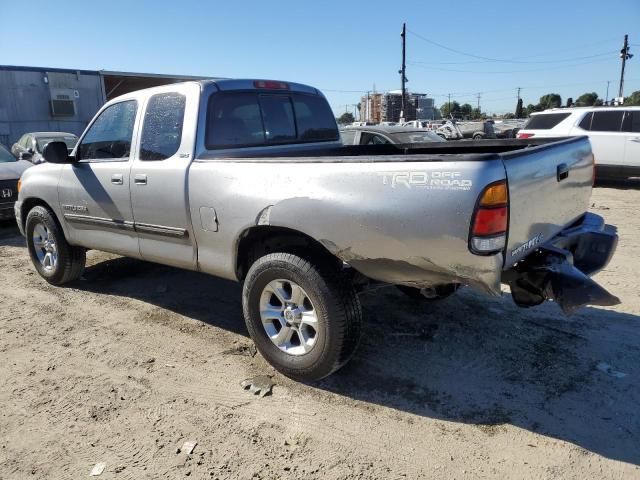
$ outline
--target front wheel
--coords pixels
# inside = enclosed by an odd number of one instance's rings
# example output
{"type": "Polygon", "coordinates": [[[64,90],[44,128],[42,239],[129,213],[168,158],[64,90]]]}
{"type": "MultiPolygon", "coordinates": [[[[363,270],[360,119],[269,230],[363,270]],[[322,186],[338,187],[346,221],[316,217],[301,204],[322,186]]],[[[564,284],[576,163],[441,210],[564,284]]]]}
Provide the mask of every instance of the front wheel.
{"type": "Polygon", "coordinates": [[[78,279],[83,273],[86,261],[86,252],[84,248],[71,246],[66,240],[63,232],[52,212],[43,206],[36,206],[29,211],[25,224],[25,231],[27,242],[27,247],[33,264],[40,275],[48,282],[54,285],[60,285],[78,279]]]}
{"type": "Polygon", "coordinates": [[[334,269],[323,270],[301,257],[286,253],[273,253],[258,259],[249,269],[243,288],[243,310],[248,331],[258,350],[267,361],[280,372],[294,379],[305,381],[316,381],[333,373],[347,362],[355,350],[359,341],[362,315],[360,303],[350,282],[342,273],[334,269]]]}

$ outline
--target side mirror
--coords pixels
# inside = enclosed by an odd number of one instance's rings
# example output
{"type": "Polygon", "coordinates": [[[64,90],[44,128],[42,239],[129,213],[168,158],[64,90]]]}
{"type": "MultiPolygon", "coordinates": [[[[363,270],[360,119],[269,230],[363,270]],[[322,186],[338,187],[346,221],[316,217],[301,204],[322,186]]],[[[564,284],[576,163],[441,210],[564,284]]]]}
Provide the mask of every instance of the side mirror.
{"type": "Polygon", "coordinates": [[[31,153],[27,151],[28,152],[21,152],[19,155],[19,160],[25,160],[29,161],[31,160],[33,155],[31,153]]]}
{"type": "Polygon", "coordinates": [[[58,141],[54,141],[48,143],[45,147],[43,153],[43,157],[45,161],[49,163],[60,164],[71,163],[72,159],[69,157],[68,152],[67,146],[64,142],[58,141]]]}

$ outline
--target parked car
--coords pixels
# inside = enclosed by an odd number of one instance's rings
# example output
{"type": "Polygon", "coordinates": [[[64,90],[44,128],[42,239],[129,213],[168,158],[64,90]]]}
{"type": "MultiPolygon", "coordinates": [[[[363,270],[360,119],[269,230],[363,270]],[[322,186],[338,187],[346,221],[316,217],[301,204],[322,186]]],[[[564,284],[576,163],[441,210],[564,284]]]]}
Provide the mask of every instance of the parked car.
{"type": "MultiPolygon", "coordinates": [[[[225,79],[174,84],[132,92],[107,102],[91,121],[71,155],[63,142],[50,142],[44,150],[45,164],[25,171],[15,211],[35,269],[49,283],[60,286],[82,276],[86,249],[101,250],[206,273],[243,282],[242,303],[248,331],[263,357],[284,374],[300,380],[318,380],[346,364],[359,342],[362,314],[357,292],[370,286],[400,285],[405,292],[434,300],[454,293],[460,284],[499,297],[502,283],[508,283],[515,303],[526,308],[552,298],[567,314],[586,304],[613,305],[619,301],[588,277],[607,265],[616,247],[617,235],[600,216],[588,212],[594,158],[587,137],[562,140],[504,141],[493,153],[484,142],[435,142],[416,149],[399,149],[390,145],[342,146],[334,115],[324,96],[311,86],[278,81],[225,79]]],[[[203,292],[203,301],[217,292],[203,292]]]]}
{"type": "Polygon", "coordinates": [[[340,130],[342,140],[345,145],[366,145],[389,144],[416,144],[445,141],[433,132],[423,129],[408,127],[393,126],[389,127],[379,126],[365,126],[361,127],[350,127],[340,130]]]}
{"type": "Polygon", "coordinates": [[[430,120],[412,120],[414,121],[409,121],[402,124],[403,127],[410,127],[418,129],[429,129],[430,126],[432,121],[430,120]]]}
{"type": "Polygon", "coordinates": [[[69,152],[71,152],[77,143],[78,137],[72,133],[60,132],[33,132],[31,133],[25,133],[12,147],[11,151],[16,157],[22,160],[27,160],[34,164],[38,164],[43,162],[42,152],[47,144],[52,141],[61,141],[66,144],[69,152]]]}
{"type": "Polygon", "coordinates": [[[532,114],[530,119],[518,133],[516,137],[524,139],[534,137],[557,137],[587,135],[591,142],[593,151],[596,161],[596,178],[602,179],[611,178],[624,178],[640,176],[640,107],[621,107],[582,107],[551,109],[532,114]]]}
{"type": "Polygon", "coordinates": [[[18,182],[23,172],[33,164],[26,161],[19,160],[2,145],[0,143],[0,220],[14,217],[14,204],[18,197],[18,182]]]}

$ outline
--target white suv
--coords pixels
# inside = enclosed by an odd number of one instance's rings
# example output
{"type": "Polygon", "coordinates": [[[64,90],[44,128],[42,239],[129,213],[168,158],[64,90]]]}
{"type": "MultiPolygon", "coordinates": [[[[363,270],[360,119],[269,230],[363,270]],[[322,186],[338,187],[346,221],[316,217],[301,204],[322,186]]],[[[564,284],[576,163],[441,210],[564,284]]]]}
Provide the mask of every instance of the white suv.
{"type": "Polygon", "coordinates": [[[518,138],[543,137],[557,137],[587,135],[591,141],[596,163],[596,178],[626,178],[634,176],[640,176],[640,107],[621,107],[584,107],[552,109],[537,113],[533,113],[527,123],[518,133],[518,138]]]}

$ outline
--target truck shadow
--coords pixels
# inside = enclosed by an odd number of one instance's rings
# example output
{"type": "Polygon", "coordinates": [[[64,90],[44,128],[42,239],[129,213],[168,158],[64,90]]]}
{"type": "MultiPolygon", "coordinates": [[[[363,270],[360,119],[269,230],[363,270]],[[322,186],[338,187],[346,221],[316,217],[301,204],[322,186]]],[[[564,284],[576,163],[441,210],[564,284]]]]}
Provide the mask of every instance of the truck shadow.
{"type": "MultiPolygon", "coordinates": [[[[640,400],[640,382],[636,381],[640,367],[639,316],[588,307],[569,319],[563,317],[556,305],[550,304],[529,310],[518,309],[509,298],[488,298],[465,288],[447,300],[434,303],[420,303],[406,297],[392,287],[361,294],[366,321],[362,343],[352,361],[341,371],[311,387],[420,416],[475,425],[487,435],[499,435],[507,424],[572,443],[584,449],[609,458],[640,465],[640,416],[636,413],[640,400]]],[[[84,278],[74,284],[74,288],[98,293],[130,297],[247,337],[242,315],[240,285],[205,275],[124,258],[102,260],[87,268],[84,278]]]]}
{"type": "Polygon", "coordinates": [[[595,187],[608,188],[612,188],[620,190],[640,190],[640,178],[632,178],[628,179],[623,179],[617,180],[613,179],[601,180],[596,180],[595,187]]]}

